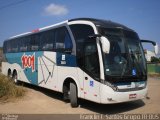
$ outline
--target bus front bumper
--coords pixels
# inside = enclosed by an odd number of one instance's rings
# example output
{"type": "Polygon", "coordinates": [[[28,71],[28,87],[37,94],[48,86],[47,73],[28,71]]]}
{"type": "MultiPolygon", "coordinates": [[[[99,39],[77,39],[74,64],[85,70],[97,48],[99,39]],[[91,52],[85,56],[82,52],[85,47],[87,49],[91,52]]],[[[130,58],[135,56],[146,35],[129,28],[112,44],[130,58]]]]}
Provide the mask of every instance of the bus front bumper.
{"type": "Polygon", "coordinates": [[[102,85],[100,89],[102,90],[100,90],[101,92],[101,96],[100,100],[102,104],[106,104],[119,103],[133,101],[141,99],[144,99],[147,95],[147,88],[148,90],[147,85],[145,89],[135,91],[121,92],[114,91],[113,89],[105,85],[102,85]]]}

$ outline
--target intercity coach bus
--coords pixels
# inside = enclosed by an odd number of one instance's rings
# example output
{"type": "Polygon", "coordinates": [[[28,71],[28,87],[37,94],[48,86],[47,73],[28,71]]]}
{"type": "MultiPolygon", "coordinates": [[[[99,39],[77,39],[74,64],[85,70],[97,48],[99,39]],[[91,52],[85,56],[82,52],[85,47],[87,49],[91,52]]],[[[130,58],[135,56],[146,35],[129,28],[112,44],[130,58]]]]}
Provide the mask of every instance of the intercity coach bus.
{"type": "Polygon", "coordinates": [[[151,42],[155,48],[156,54],[159,48],[155,42],[147,40],[140,40],[140,39],[135,31],[123,25],[111,21],[89,18],[78,18],[69,20],[53,25],[38,29],[12,37],[5,41],[4,40],[3,49],[5,57],[5,62],[2,63],[2,73],[7,76],[12,78],[15,83],[21,81],[56,91],[63,93],[64,100],[70,101],[72,107],[77,107],[79,98],[103,104],[108,104],[132,101],[145,98],[147,94],[147,71],[146,62],[141,42],[151,42]]]}

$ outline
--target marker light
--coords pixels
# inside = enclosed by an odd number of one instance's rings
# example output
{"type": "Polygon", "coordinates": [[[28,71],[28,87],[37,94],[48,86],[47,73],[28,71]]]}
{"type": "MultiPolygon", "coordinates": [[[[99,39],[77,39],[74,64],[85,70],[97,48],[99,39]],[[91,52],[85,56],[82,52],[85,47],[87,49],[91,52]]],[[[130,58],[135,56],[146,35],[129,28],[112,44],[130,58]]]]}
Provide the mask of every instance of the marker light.
{"type": "Polygon", "coordinates": [[[39,29],[35,29],[31,31],[34,33],[35,32],[39,32],[39,29]]]}

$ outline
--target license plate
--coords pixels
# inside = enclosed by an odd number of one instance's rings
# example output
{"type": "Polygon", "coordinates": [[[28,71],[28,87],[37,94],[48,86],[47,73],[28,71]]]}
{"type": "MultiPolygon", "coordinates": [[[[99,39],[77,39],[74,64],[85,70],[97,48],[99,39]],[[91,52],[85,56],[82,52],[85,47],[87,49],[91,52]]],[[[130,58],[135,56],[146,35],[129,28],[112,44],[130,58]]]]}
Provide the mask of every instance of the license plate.
{"type": "Polygon", "coordinates": [[[137,94],[129,94],[129,99],[133,99],[137,97],[137,94]]]}

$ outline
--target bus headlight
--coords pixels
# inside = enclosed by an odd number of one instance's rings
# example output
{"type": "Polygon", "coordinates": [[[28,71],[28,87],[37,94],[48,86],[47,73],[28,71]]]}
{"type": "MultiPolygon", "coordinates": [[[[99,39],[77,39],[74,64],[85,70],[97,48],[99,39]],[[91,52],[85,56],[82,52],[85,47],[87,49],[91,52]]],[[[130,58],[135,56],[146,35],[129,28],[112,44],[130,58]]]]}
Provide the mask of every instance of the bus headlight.
{"type": "Polygon", "coordinates": [[[146,88],[147,84],[147,82],[145,80],[143,88],[146,88]]]}
{"type": "Polygon", "coordinates": [[[114,91],[118,91],[118,90],[117,86],[113,86],[115,85],[111,86],[114,91]]]}

